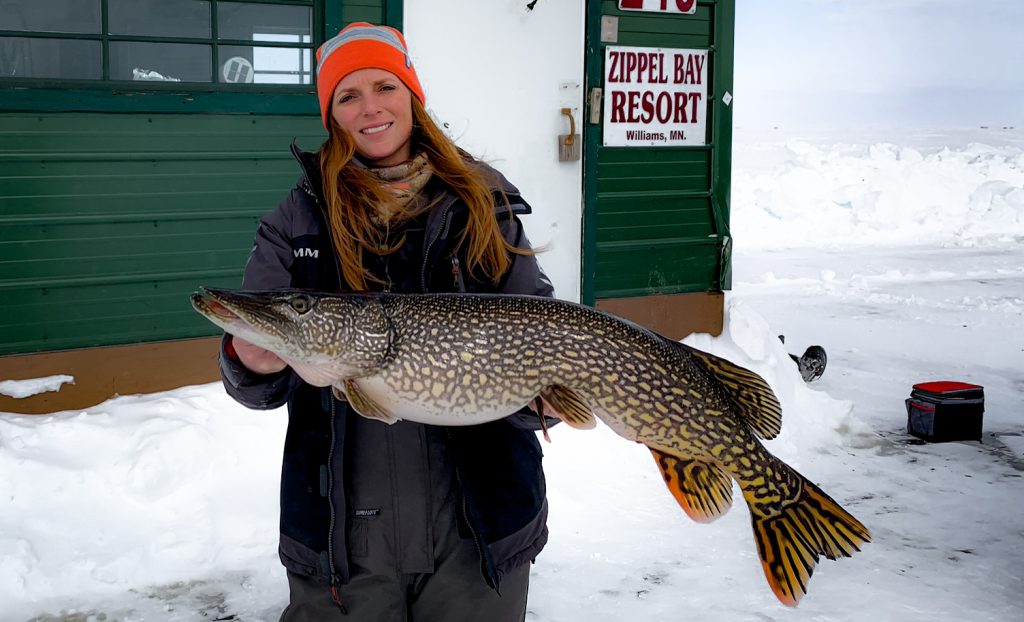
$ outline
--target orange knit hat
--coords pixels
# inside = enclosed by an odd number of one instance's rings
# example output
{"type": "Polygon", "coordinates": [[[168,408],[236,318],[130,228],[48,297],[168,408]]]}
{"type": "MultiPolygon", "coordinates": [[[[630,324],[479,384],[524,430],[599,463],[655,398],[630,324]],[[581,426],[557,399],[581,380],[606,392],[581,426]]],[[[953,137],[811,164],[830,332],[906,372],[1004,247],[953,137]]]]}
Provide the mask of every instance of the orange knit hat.
{"type": "Polygon", "coordinates": [[[337,85],[345,76],[354,71],[367,68],[375,68],[389,71],[398,77],[424,105],[425,97],[410,57],[404,37],[398,30],[385,26],[376,26],[366,22],[354,22],[342,29],[339,34],[325,42],[317,51],[317,91],[324,127],[328,127],[332,96],[337,85]]]}

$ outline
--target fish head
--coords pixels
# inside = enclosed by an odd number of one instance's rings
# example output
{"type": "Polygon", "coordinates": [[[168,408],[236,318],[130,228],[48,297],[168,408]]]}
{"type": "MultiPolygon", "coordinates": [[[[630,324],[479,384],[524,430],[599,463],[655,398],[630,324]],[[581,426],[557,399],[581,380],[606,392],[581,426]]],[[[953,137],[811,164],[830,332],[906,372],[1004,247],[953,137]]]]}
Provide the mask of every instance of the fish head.
{"type": "Polygon", "coordinates": [[[203,288],[192,294],[191,301],[196,311],[227,332],[276,354],[292,366],[303,379],[317,386],[329,386],[343,379],[364,376],[379,370],[386,362],[390,349],[392,336],[388,319],[376,297],[369,295],[329,295],[299,290],[244,291],[214,288],[203,288]]]}

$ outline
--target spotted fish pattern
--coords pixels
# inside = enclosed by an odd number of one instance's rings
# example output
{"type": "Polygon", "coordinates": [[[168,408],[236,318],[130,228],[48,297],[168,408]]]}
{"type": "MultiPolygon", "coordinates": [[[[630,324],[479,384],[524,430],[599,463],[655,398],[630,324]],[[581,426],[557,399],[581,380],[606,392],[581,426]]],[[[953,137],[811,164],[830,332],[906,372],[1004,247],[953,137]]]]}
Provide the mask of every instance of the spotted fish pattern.
{"type": "Polygon", "coordinates": [[[767,451],[759,440],[773,438],[781,430],[781,408],[773,392],[760,376],[726,360],[676,342],[616,316],[585,306],[549,298],[507,295],[429,294],[326,295],[291,291],[258,292],[206,289],[193,295],[193,306],[217,325],[281,356],[308,382],[334,388],[361,415],[390,423],[402,419],[437,425],[473,425],[503,417],[540,398],[545,409],[575,428],[591,428],[598,418],[624,438],[645,444],[650,450],[673,497],[693,520],[712,522],[730,508],[734,481],[748,506],[764,574],[781,602],[794,607],[806,592],[807,583],[820,556],[832,559],[850,556],[872,537],[862,524],[806,478],[767,451]]]}

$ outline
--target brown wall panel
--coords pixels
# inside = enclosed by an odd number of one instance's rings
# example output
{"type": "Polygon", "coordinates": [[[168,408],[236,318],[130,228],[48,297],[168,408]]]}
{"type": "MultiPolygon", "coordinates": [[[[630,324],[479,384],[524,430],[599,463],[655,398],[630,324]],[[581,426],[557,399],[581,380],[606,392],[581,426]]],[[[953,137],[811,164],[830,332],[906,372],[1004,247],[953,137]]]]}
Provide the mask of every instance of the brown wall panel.
{"type": "Polygon", "coordinates": [[[21,399],[0,395],[0,412],[34,414],[88,408],[115,396],[157,392],[189,385],[207,383],[220,379],[217,364],[220,338],[205,338],[121,346],[115,346],[39,354],[0,357],[0,380],[23,380],[62,374],[73,376],[76,383],[63,385],[58,392],[48,392],[21,399]]]}

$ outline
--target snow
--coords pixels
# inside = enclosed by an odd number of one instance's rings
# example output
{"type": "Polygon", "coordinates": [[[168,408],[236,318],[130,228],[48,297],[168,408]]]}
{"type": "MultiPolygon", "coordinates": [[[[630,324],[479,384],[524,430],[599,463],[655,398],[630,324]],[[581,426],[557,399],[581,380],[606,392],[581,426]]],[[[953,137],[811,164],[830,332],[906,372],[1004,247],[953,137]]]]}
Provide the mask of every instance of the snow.
{"type": "MultiPolygon", "coordinates": [[[[533,568],[528,620],[593,622],[650,619],[836,621],[1020,620],[1024,604],[1024,304],[1024,131],[1007,129],[805,135],[782,131],[750,132],[737,128],[733,184],[734,279],[722,336],[692,335],[685,342],[733,360],[765,376],[783,403],[783,433],[768,448],[819,485],[871,529],[875,540],[851,559],[821,561],[798,610],[779,605],[763,578],[744,505],[737,496],[730,512],[710,526],[692,523],[669,496],[646,448],[620,439],[603,426],[588,432],[557,425],[544,448],[550,503],[551,540],[533,568]],[[906,435],[904,400],[915,382],[957,379],[986,387],[984,441],[920,445],[906,435]],[[805,385],[788,356],[816,343],[828,349],[829,363],[822,379],[805,385]]],[[[38,416],[0,415],[0,586],[0,620],[276,620],[288,597],[284,573],[276,558],[277,492],[285,413],[246,411],[213,383],[154,395],[121,397],[84,411],[38,416]]]]}
{"type": "Polygon", "coordinates": [[[733,185],[733,234],[748,249],[796,247],[946,244],[977,245],[987,241],[1011,243],[1024,234],[1024,154],[1019,130],[990,130],[977,132],[967,144],[935,144],[936,139],[952,137],[917,135],[902,145],[891,142],[818,144],[802,137],[775,142],[767,141],[756,147],[768,153],[755,154],[738,150],[733,185]],[[772,156],[748,167],[743,162],[768,155],[772,156]]]}
{"type": "Polygon", "coordinates": [[[22,380],[6,380],[0,381],[0,394],[6,395],[13,398],[20,399],[46,392],[55,391],[59,391],[62,385],[68,383],[74,383],[74,377],[69,375],[55,375],[51,376],[22,380]]]}

